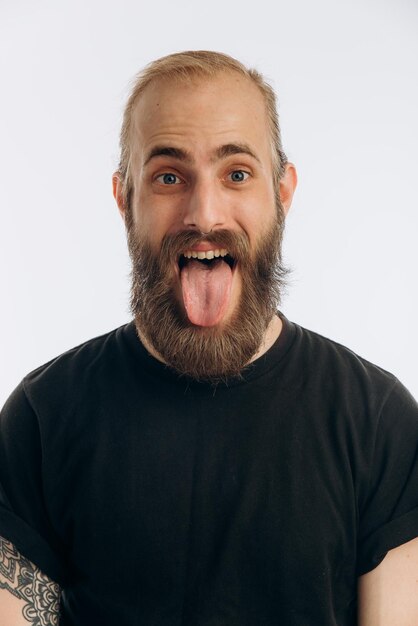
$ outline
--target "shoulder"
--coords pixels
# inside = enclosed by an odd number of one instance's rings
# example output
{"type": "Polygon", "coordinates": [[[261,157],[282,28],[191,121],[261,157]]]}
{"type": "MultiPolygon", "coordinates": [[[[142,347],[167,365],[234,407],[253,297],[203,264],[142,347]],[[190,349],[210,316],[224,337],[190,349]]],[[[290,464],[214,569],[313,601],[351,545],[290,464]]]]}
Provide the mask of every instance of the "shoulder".
{"type": "Polygon", "coordinates": [[[356,353],[348,347],[319,333],[295,324],[296,332],[296,346],[305,362],[307,367],[310,366],[312,371],[319,371],[336,376],[343,372],[346,377],[373,381],[391,387],[398,381],[393,374],[356,353]]]}
{"type": "Polygon", "coordinates": [[[343,369],[348,373],[352,371],[365,376],[372,378],[382,379],[389,384],[393,384],[396,380],[395,376],[383,368],[361,356],[348,347],[334,340],[319,333],[296,324],[296,335],[299,341],[299,346],[304,352],[304,357],[312,363],[319,360],[319,363],[323,366],[331,365],[339,369],[343,369]]]}
{"type": "Polygon", "coordinates": [[[417,405],[409,392],[397,378],[390,372],[364,358],[346,346],[322,335],[294,323],[295,329],[295,339],[293,343],[293,358],[300,373],[301,383],[311,389],[315,387],[322,396],[335,400],[335,405],[347,404],[358,408],[358,413],[371,412],[377,417],[385,407],[408,406],[410,410],[417,411],[417,405]]]}
{"type": "Polygon", "coordinates": [[[59,403],[62,407],[67,403],[72,405],[78,398],[82,398],[84,390],[93,390],[99,380],[109,385],[109,379],[124,360],[124,356],[134,333],[132,322],[109,332],[91,339],[65,352],[27,374],[23,379],[17,390],[36,410],[38,406],[47,404],[51,408],[59,403]]]}

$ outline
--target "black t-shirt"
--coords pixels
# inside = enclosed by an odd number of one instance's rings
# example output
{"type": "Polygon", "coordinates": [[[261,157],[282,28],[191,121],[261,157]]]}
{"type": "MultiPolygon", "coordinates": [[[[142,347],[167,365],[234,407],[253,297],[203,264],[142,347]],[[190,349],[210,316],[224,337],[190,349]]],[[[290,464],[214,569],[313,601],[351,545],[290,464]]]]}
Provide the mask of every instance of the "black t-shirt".
{"type": "Polygon", "coordinates": [[[356,623],[356,579],[382,561],[387,551],[418,536],[418,407],[406,389],[391,375],[339,345],[284,319],[284,328],[275,345],[237,378],[216,387],[181,377],[149,355],[138,339],[133,322],[68,352],[28,375],[8,400],[1,414],[0,465],[0,533],[62,587],[64,626],[255,626],[351,626],[356,623]]]}

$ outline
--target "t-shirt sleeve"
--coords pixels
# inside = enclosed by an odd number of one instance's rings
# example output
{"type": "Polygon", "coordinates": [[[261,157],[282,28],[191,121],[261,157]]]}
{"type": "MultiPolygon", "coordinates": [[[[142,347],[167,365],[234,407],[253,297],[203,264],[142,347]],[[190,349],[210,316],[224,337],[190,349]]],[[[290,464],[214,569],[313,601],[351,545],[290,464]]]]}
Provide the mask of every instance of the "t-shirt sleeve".
{"type": "Polygon", "coordinates": [[[377,429],[368,481],[367,497],[359,513],[359,529],[358,576],[375,568],[384,558],[388,551],[418,537],[418,405],[409,392],[397,381],[382,408],[377,429]]]}
{"type": "Polygon", "coordinates": [[[42,470],[42,441],[38,418],[29,402],[22,384],[15,390],[6,403],[0,414],[0,535],[14,544],[21,554],[30,560],[45,574],[60,585],[64,587],[67,580],[67,569],[62,547],[49,519],[44,496],[42,470]]]}

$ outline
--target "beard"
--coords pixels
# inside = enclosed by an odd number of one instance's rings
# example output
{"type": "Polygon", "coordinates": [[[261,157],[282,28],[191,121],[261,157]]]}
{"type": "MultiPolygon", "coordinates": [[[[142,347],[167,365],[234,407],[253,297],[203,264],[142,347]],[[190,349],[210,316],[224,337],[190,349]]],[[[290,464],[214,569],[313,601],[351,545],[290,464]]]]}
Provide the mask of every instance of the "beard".
{"type": "Polygon", "coordinates": [[[188,375],[196,380],[217,383],[240,374],[260,348],[268,326],[277,311],[287,272],[281,261],[281,246],[284,221],[282,209],[279,205],[275,219],[255,250],[251,253],[248,237],[244,234],[226,230],[219,230],[203,235],[194,229],[164,236],[158,256],[151,248],[150,243],[136,233],[132,218],[127,221],[128,247],[132,263],[131,308],[139,335],[143,336],[166,363],[181,375],[188,375]],[[234,311],[227,321],[210,327],[195,326],[190,322],[183,306],[175,292],[176,276],[172,266],[181,258],[181,254],[203,240],[214,244],[214,248],[226,248],[241,276],[241,294],[234,311]]]}

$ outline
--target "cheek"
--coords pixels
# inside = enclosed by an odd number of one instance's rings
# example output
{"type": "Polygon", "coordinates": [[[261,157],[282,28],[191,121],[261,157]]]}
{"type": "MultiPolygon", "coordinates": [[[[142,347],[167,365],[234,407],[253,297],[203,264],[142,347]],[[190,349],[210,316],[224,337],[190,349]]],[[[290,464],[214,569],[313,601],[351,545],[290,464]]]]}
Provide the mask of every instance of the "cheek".
{"type": "Polygon", "coordinates": [[[277,211],[275,201],[269,194],[262,196],[258,195],[239,207],[237,215],[237,220],[242,228],[246,233],[250,240],[252,246],[258,243],[260,239],[269,229],[274,220],[277,218],[277,211]]]}
{"type": "Polygon", "coordinates": [[[179,230],[181,223],[182,205],[181,200],[162,194],[158,195],[147,189],[140,189],[135,193],[134,205],[135,223],[142,232],[148,236],[150,240],[158,243],[167,234],[171,234],[179,230]]]}
{"type": "Polygon", "coordinates": [[[151,242],[155,244],[158,244],[169,228],[170,220],[170,216],[169,212],[161,210],[159,207],[151,203],[148,198],[141,196],[143,197],[137,197],[135,202],[133,205],[133,215],[135,227],[138,233],[145,237],[151,242]]]}

